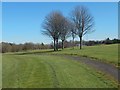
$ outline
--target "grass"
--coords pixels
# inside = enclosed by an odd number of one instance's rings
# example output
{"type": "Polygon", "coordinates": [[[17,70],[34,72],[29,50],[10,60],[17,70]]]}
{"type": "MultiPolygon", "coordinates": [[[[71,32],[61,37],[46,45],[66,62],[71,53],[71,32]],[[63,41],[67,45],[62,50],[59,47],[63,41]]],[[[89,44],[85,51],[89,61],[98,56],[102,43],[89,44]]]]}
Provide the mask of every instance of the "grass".
{"type": "Polygon", "coordinates": [[[59,52],[56,53],[66,54],[75,55],[81,56],[90,57],[100,60],[104,62],[107,62],[113,64],[117,66],[118,64],[118,44],[113,44],[111,45],[104,45],[92,46],[84,47],[82,48],[84,49],[80,50],[77,48],[74,49],[76,50],[71,49],[67,49],[63,51],[59,52]]]}
{"type": "Polygon", "coordinates": [[[39,55],[33,54],[20,55],[8,54],[2,54],[3,58],[2,67],[3,67],[2,71],[3,78],[2,76],[3,81],[2,82],[3,88],[112,88],[117,87],[117,86],[113,80],[109,79],[109,77],[105,77],[105,76],[94,69],[87,66],[82,63],[73,60],[69,60],[63,57],[50,55],[43,54],[39,55]]]}
{"type": "MultiPolygon", "coordinates": [[[[25,51],[24,55],[25,53],[28,54],[34,54],[32,53],[37,54],[47,53],[52,54],[65,54],[74,55],[88,57],[94,58],[94,59],[103,61],[104,62],[112,64],[116,66],[118,66],[118,44],[113,44],[109,45],[105,45],[91,46],[87,46],[83,47],[83,49],[81,50],[77,47],[74,48],[76,49],[70,48],[69,48],[56,52],[52,52],[54,51],[50,49],[46,50],[39,50],[29,51],[26,53],[25,51]]],[[[22,52],[21,54],[23,54],[22,52]]]]}
{"type": "Polygon", "coordinates": [[[81,49],[80,51],[78,48],[74,50],[71,50],[69,49],[62,52],[64,54],[68,54],[81,56],[90,57],[101,60],[101,61],[110,63],[115,65],[118,66],[118,45],[116,44],[112,44],[114,45],[105,45],[95,46],[83,47],[82,51],[81,49]]]}
{"type": "Polygon", "coordinates": [[[116,82],[112,79],[111,79],[104,74],[84,64],[74,60],[68,60],[67,58],[61,57],[58,55],[54,56],[51,54],[65,54],[81,56],[95,58],[96,60],[100,60],[104,62],[110,63],[114,65],[117,65],[118,63],[118,45],[116,44],[112,44],[114,45],[105,45],[93,46],[83,47],[82,51],[81,49],[80,51],[79,48],[75,47],[74,51],[72,48],[67,48],[63,50],[56,52],[52,52],[54,51],[50,49],[46,50],[35,50],[23,52],[11,53],[3,54],[2,57],[3,58],[2,65],[1,65],[3,69],[2,70],[2,76],[3,74],[2,81],[2,87],[5,88],[110,88],[117,87],[117,86],[116,82]]]}

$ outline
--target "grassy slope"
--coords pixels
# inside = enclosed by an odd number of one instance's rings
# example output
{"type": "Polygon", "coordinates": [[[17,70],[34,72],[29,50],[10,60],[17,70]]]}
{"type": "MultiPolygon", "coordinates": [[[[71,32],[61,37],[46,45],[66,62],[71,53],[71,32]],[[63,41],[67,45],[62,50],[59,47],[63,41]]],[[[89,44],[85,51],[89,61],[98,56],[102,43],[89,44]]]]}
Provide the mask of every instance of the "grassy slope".
{"type": "Polygon", "coordinates": [[[26,87],[32,88],[37,87],[35,88],[41,87],[45,88],[58,87],[63,87],[61,88],[67,87],[71,88],[78,87],[86,87],[84,88],[91,87],[112,87],[116,87],[115,83],[113,81],[101,74],[91,68],[89,68],[85,65],[79,62],[71,60],[66,60],[65,58],[56,56],[48,55],[3,55],[3,87],[26,87]]]}
{"type": "Polygon", "coordinates": [[[118,65],[118,45],[116,44],[112,44],[114,45],[104,45],[94,46],[84,47],[82,48],[84,49],[80,50],[77,48],[74,49],[76,50],[71,49],[67,49],[63,51],[57,53],[66,54],[77,55],[81,56],[85,56],[95,58],[106,62],[111,63],[115,65],[118,65]]]}
{"type": "Polygon", "coordinates": [[[91,46],[86,46],[82,48],[84,49],[80,50],[78,49],[80,48],[74,48],[76,49],[70,48],[68,48],[61,51],[55,52],[51,52],[49,51],[53,51],[49,49],[50,50],[41,50],[29,51],[29,53],[47,53],[52,54],[50,53],[59,54],[67,54],[80,56],[91,57],[105,62],[113,64],[117,66],[118,66],[118,44],[113,44],[109,45],[105,45],[91,46]]]}

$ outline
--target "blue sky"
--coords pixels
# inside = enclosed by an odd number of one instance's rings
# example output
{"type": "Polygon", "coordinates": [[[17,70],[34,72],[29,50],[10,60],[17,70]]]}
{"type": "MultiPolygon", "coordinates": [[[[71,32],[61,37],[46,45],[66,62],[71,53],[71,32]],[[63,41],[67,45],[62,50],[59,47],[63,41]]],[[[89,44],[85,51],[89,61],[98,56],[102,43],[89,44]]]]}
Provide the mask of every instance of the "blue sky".
{"type": "MultiPolygon", "coordinates": [[[[87,7],[92,15],[93,15],[95,23],[95,32],[94,32],[83,37],[84,40],[102,40],[108,37],[112,39],[114,38],[118,38],[118,3],[116,2],[100,2],[77,2],[76,3],[70,2],[55,2],[57,3],[51,2],[30,2],[15,2],[6,2],[2,3],[2,41],[17,43],[31,42],[38,43],[51,43],[52,41],[52,39],[46,36],[42,35],[41,31],[43,30],[42,25],[43,22],[46,15],[55,10],[60,10],[65,16],[69,16],[69,15],[71,11],[75,6],[82,5],[87,7]]],[[[67,39],[70,40],[71,38],[67,39]]]]}

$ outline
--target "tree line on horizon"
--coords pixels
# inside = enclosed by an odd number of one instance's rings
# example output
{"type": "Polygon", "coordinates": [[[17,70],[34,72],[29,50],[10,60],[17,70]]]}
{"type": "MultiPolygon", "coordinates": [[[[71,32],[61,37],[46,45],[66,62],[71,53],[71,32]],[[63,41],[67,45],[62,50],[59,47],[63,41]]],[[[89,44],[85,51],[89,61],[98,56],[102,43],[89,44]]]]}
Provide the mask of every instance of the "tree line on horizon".
{"type": "Polygon", "coordinates": [[[45,18],[42,26],[43,28],[44,29],[42,33],[45,35],[46,35],[52,38],[54,43],[54,51],[58,51],[58,43],[60,39],[62,43],[62,49],[64,49],[64,43],[68,37],[72,37],[73,41],[73,46],[74,44],[74,39],[77,37],[79,37],[79,45],[81,50],[82,48],[82,37],[88,33],[92,32],[94,31],[93,26],[94,26],[94,22],[93,17],[88,10],[89,9],[83,6],[76,6],[71,12],[69,16],[70,17],[66,17],[61,13],[63,12],[57,11],[53,11],[48,14],[45,18]]]}
{"type": "MultiPolygon", "coordinates": [[[[34,44],[36,43],[29,42],[22,44],[18,44],[5,42],[1,42],[3,43],[0,43],[0,53],[13,52],[17,52],[31,50],[36,50],[49,49],[53,49],[54,47],[53,43],[49,44],[43,44],[45,43],[38,44],[40,43],[34,44]]],[[[110,40],[108,37],[107,39],[98,41],[92,40],[88,41],[84,41],[83,39],[82,45],[87,46],[91,46],[105,44],[116,44],[120,43],[120,40],[118,39],[114,39],[110,40]]],[[[67,48],[72,48],[73,50],[73,41],[71,40],[69,41],[65,41],[64,43],[64,47],[67,48]]],[[[78,47],[79,45],[79,41],[74,41],[74,46],[78,47]]],[[[59,41],[58,46],[58,48],[62,48],[62,42],[59,41]]]]}

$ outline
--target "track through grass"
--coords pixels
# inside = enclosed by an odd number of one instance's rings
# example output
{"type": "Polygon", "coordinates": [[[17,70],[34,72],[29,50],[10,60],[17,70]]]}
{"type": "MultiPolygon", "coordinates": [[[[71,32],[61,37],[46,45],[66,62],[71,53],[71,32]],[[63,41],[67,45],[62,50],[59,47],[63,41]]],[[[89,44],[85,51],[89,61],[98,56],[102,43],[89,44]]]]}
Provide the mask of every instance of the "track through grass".
{"type": "Polygon", "coordinates": [[[120,63],[118,60],[118,44],[113,44],[111,45],[105,45],[91,46],[86,46],[82,48],[84,49],[80,50],[78,49],[80,48],[75,48],[74,50],[71,48],[66,49],[59,52],[54,52],[52,53],[61,54],[65,54],[74,55],[86,57],[90,57],[94,59],[102,61],[108,63],[112,64],[116,66],[118,66],[118,63],[120,63]]]}
{"type": "Polygon", "coordinates": [[[55,87],[60,88],[112,88],[117,87],[117,84],[113,81],[115,80],[109,80],[109,78],[104,77],[104,75],[97,72],[95,69],[88,67],[84,64],[73,60],[69,60],[66,58],[58,56],[48,55],[44,54],[40,55],[33,54],[35,55],[20,55],[4,54],[3,57],[3,88],[57,88],[55,87]]]}
{"type": "Polygon", "coordinates": [[[69,55],[80,56],[93,58],[93,59],[102,61],[103,62],[111,64],[117,67],[118,67],[118,63],[120,63],[120,61],[118,59],[118,45],[120,44],[112,44],[108,45],[104,45],[92,46],[84,46],[82,50],[81,50],[77,47],[74,48],[76,49],[70,48],[66,48],[63,50],[56,52],[52,52],[54,51],[50,49],[44,50],[36,50],[24,52],[16,53],[21,55],[30,54],[44,54],[42,53],[47,54],[45,53],[50,54],[60,54],[67,55],[65,54],[69,55]]]}

